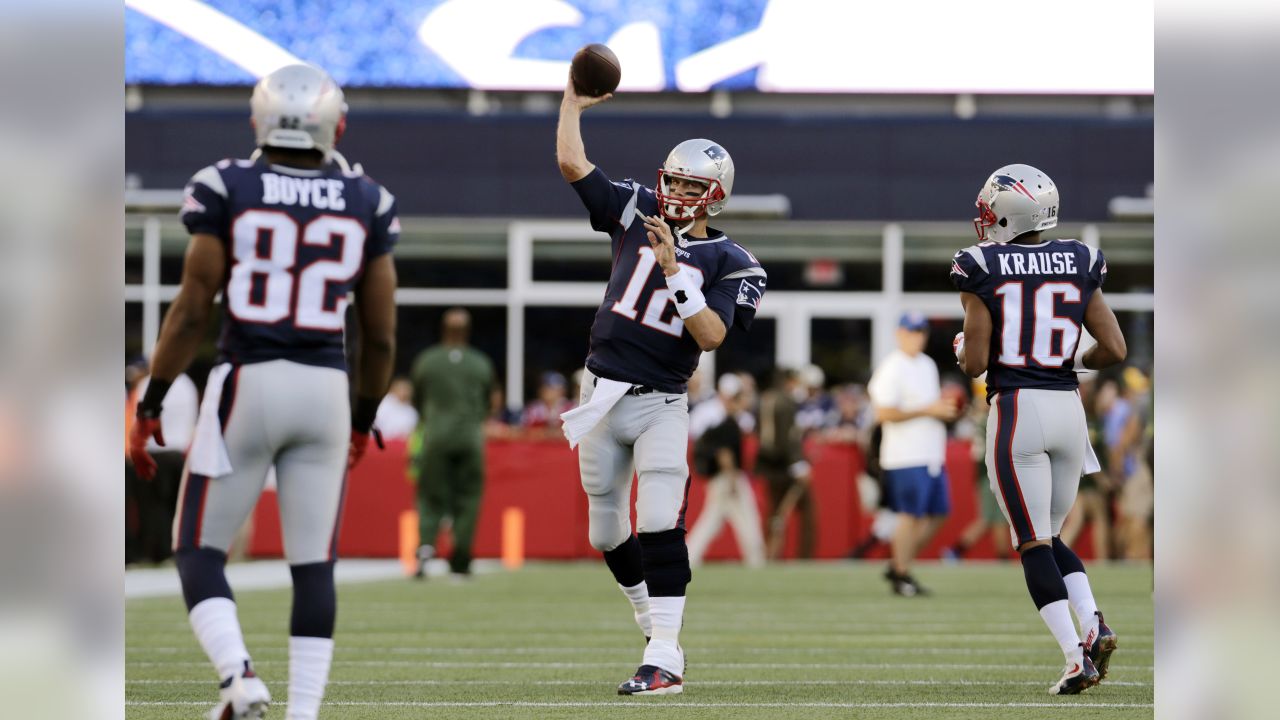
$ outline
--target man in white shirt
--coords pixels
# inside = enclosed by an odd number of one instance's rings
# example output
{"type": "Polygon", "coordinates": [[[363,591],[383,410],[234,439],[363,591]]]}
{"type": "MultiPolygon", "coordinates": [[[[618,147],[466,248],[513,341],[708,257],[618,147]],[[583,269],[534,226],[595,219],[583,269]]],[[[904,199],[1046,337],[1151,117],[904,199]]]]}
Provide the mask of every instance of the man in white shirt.
{"type": "Polygon", "coordinates": [[[941,526],[950,509],[945,470],[946,422],[955,419],[959,410],[955,404],[942,398],[937,365],[923,352],[927,340],[928,322],[920,312],[908,312],[901,317],[897,333],[898,348],[880,362],[868,386],[877,421],[883,424],[880,461],[892,508],[899,516],[892,540],[891,561],[885,576],[896,594],[911,596],[926,592],[910,574],[910,564],[941,526]]]}

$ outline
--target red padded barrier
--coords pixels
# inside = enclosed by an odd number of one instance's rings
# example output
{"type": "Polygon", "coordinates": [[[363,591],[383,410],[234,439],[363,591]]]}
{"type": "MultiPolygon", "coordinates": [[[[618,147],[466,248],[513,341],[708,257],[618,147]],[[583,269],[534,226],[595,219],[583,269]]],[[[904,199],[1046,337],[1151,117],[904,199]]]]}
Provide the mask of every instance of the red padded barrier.
{"type": "MultiPolygon", "coordinates": [[[[476,557],[499,557],[502,510],[512,506],[524,509],[527,557],[535,559],[561,559],[599,557],[588,543],[586,500],[579,483],[576,453],[559,440],[490,440],[486,452],[486,485],[475,546],[476,557]]],[[[349,478],[338,554],[350,557],[397,557],[398,519],[402,511],[414,508],[414,489],[405,476],[406,459],[404,443],[392,441],[384,451],[371,450],[349,478]]],[[[818,509],[818,558],[842,558],[867,530],[870,516],[859,507],[856,480],[865,463],[860,449],[851,444],[810,442],[807,447],[813,470],[813,489],[818,509]]],[[[953,509],[950,519],[923,555],[936,558],[939,549],[957,536],[977,511],[974,489],[975,470],[966,441],[950,441],[947,458],[953,509]]],[[[278,558],[283,553],[275,492],[265,492],[256,509],[249,555],[278,558]]],[[[727,525],[708,551],[708,559],[738,557],[735,539],[727,525]]],[[[695,477],[690,490],[689,526],[695,521],[704,501],[705,481],[695,477]]],[[[763,517],[767,519],[766,496],[762,480],[752,481],[763,517]]],[[[798,536],[793,516],[784,555],[794,556],[798,536]]],[[[752,467],[756,442],[748,437],[745,463],[752,467]]],[[[984,540],[975,556],[989,556],[989,542],[984,540]]]]}

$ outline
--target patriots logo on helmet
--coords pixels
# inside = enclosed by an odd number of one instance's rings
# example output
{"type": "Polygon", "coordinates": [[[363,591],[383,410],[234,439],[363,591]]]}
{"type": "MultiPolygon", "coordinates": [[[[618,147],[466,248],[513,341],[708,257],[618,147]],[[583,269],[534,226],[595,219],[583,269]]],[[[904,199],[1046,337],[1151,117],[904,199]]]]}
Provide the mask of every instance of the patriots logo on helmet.
{"type": "Polygon", "coordinates": [[[741,282],[736,299],[737,304],[752,308],[758,311],[762,296],[762,292],[759,287],[751,283],[747,278],[741,282]]]}
{"type": "Polygon", "coordinates": [[[727,156],[727,152],[721,147],[715,144],[712,144],[703,151],[711,160],[718,162],[723,161],[727,156]]]}
{"type": "Polygon", "coordinates": [[[993,180],[998,190],[1005,190],[1017,192],[1027,197],[1037,204],[1039,204],[1034,195],[1019,181],[1008,175],[996,175],[993,180]]]}

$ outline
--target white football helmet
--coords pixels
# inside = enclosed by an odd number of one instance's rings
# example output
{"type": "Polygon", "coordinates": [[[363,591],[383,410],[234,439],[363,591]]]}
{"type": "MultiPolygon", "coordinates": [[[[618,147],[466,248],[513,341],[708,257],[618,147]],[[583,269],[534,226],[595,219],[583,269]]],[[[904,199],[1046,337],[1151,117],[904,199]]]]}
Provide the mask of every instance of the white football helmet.
{"type": "Polygon", "coordinates": [[[344,131],[347,107],[342,90],[323,70],[310,65],[296,64],[283,67],[263,77],[255,86],[251,101],[251,115],[258,147],[268,146],[282,148],[320,150],[327,158],[344,131]]]}
{"type": "Polygon", "coordinates": [[[703,208],[710,217],[722,212],[731,192],[734,179],[734,163],[727,151],[715,142],[704,139],[691,139],[678,144],[669,154],[659,172],[657,195],[663,217],[676,221],[692,221],[703,208]],[[671,196],[670,180],[673,176],[707,185],[704,193],[698,197],[671,196]]]}
{"type": "Polygon", "coordinates": [[[1055,184],[1047,175],[1032,166],[1021,164],[1009,164],[995,171],[985,182],[976,200],[979,216],[973,221],[980,241],[1008,242],[1025,233],[1053,228],[1058,224],[1059,194],[1055,184]]]}

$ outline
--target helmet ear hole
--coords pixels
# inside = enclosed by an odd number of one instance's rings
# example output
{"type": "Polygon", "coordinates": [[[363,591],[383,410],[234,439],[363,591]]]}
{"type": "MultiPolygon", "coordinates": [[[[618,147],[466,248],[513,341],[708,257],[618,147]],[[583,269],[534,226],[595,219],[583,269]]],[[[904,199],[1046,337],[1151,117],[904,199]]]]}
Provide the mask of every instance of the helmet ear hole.
{"type": "Polygon", "coordinates": [[[1008,217],[1003,217],[999,219],[998,223],[1000,227],[1008,227],[1008,217]]]}

